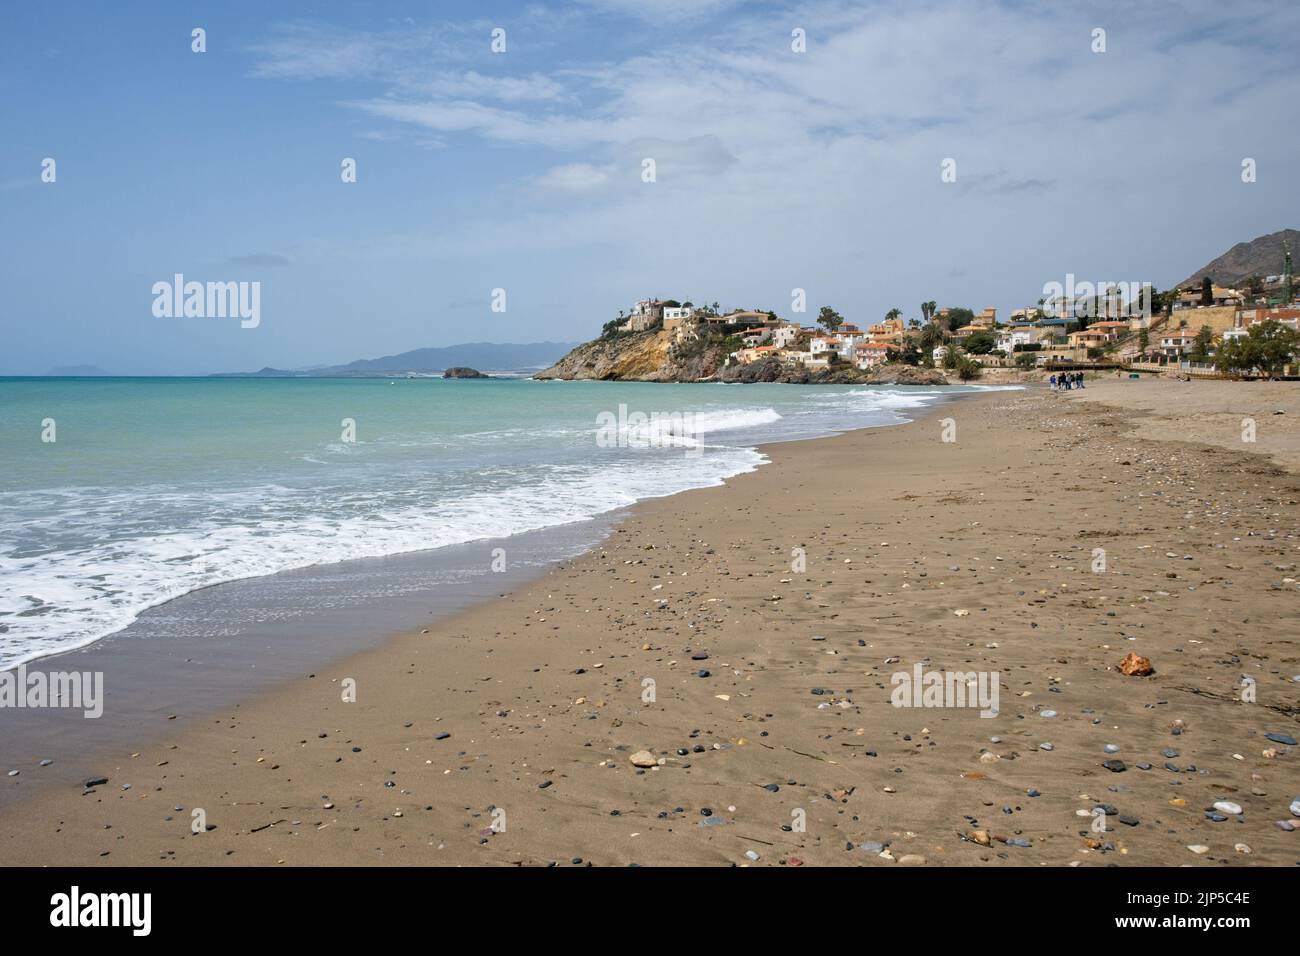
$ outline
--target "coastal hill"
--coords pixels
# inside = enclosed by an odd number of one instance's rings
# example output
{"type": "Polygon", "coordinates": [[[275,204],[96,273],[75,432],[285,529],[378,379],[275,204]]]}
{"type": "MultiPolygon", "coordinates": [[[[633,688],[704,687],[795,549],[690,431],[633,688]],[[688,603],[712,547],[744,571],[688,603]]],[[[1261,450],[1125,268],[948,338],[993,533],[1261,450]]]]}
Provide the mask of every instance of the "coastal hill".
{"type": "Polygon", "coordinates": [[[867,371],[846,364],[816,371],[785,365],[775,357],[743,365],[725,365],[735,343],[724,336],[703,334],[686,342],[677,340],[672,330],[649,329],[641,331],[609,331],[592,341],[579,345],[550,367],[532,376],[537,379],[642,381],[680,383],[717,381],[730,383],[771,382],[802,384],[947,384],[947,378],[937,370],[894,364],[867,371]]]}
{"type": "Polygon", "coordinates": [[[459,367],[504,371],[543,368],[573,347],[574,343],[546,342],[522,344],[479,342],[432,348],[422,348],[380,358],[359,360],[345,364],[307,369],[288,370],[267,367],[255,372],[229,373],[215,373],[213,377],[352,377],[385,376],[400,373],[432,373],[459,367]]]}
{"type": "Polygon", "coordinates": [[[1239,243],[1195,272],[1178,284],[1176,288],[1183,288],[1200,283],[1207,274],[1215,284],[1234,288],[1254,276],[1262,278],[1272,275],[1281,275],[1284,270],[1283,241],[1290,247],[1294,259],[1300,246],[1300,231],[1293,229],[1284,229],[1269,235],[1262,236],[1248,242],[1239,243]]]}

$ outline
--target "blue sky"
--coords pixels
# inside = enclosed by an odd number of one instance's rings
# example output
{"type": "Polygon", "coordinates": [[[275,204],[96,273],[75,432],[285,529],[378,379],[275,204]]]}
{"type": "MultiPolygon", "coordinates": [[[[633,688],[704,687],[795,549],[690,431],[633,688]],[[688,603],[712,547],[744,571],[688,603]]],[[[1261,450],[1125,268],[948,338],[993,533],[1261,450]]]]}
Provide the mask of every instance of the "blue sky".
{"type": "Polygon", "coordinates": [[[808,321],[827,303],[852,320],[875,320],[895,305],[916,316],[921,300],[1005,311],[1034,303],[1050,280],[1175,282],[1236,242],[1300,224],[1300,133],[1296,121],[1293,38],[1300,33],[1298,8],[1276,2],[1123,4],[750,2],[723,0],[580,0],[563,4],[439,3],[9,4],[0,15],[0,248],[4,260],[0,374],[30,374],[83,362],[124,374],[179,374],[330,363],[461,341],[583,340],[636,298],[653,295],[765,308],[808,321]],[[261,282],[262,323],[153,316],[151,286],[179,272],[194,280],[261,282]],[[807,289],[809,315],[790,314],[791,289],[807,289]],[[358,183],[340,182],[342,158],[358,160],[358,183]],[[1241,182],[1242,158],[1257,160],[1258,182],[1241,182]],[[40,182],[43,158],[57,160],[57,183],[40,182]],[[191,52],[192,28],[207,30],[207,53],[191,52]],[[941,161],[957,160],[957,182],[940,182],[941,161]],[[492,289],[506,289],[507,312],[490,311],[492,289]],[[807,52],[791,51],[791,29],[806,30],[807,52]],[[1095,27],[1106,29],[1106,53],[1091,51],[1095,27]],[[506,30],[506,52],[490,51],[495,27],[506,30]],[[640,179],[645,156],[656,160],[656,182],[640,179]]]}

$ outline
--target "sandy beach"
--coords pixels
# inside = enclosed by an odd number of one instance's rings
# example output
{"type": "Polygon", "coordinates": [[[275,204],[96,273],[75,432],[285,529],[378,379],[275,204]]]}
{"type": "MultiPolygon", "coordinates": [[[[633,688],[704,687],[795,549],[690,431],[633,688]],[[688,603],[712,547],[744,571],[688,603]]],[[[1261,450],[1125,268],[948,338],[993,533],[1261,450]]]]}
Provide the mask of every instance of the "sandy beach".
{"type": "Polygon", "coordinates": [[[218,716],[179,712],[133,747],[101,756],[98,786],[50,789],[0,811],[2,865],[1016,865],[1296,865],[1300,834],[1277,826],[1300,794],[1297,528],[1300,511],[1300,384],[1097,380],[1081,392],[1003,391],[941,405],[910,424],[764,448],[772,463],[715,487],[640,503],[598,548],[501,598],[299,677],[218,716]],[[1000,712],[986,719],[973,707],[893,707],[891,675],[924,671],[997,673],[1000,712]],[[1125,676],[1118,666],[1130,651],[1151,660],[1153,675],[1125,676]],[[1242,442],[1243,418],[1255,419],[1255,442],[1242,442]],[[654,766],[632,763],[645,750],[654,766]]]}

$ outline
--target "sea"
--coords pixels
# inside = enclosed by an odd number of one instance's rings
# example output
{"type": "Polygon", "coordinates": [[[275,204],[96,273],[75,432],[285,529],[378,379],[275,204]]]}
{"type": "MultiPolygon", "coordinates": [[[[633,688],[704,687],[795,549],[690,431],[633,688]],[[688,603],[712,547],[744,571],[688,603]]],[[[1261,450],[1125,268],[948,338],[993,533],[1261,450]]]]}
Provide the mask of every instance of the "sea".
{"type": "Polygon", "coordinates": [[[356,561],[443,549],[456,556],[458,579],[493,573],[511,559],[508,545],[478,552],[464,545],[588,522],[645,499],[721,483],[765,463],[758,445],[904,423],[921,408],[981,387],[736,385],[542,381],[512,376],[475,380],[434,378],[3,378],[0,386],[0,669],[91,644],[132,625],[145,611],[201,589],[314,568],[316,587],[277,591],[278,613],[293,616],[293,601],[317,606],[323,594],[375,590],[379,577],[344,573],[356,561]]]}

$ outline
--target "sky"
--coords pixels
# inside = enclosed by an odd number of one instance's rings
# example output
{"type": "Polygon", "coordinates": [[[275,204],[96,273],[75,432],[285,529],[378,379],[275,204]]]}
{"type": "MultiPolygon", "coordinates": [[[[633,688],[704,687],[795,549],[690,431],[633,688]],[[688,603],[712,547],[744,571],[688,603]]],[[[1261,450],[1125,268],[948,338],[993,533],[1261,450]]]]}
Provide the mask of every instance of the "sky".
{"type": "Polygon", "coordinates": [[[729,0],[571,0],[567,2],[169,2],[5,4],[0,22],[0,374],[42,374],[57,366],[91,364],[117,374],[184,374],[321,365],[461,342],[582,341],[638,299],[652,296],[764,309],[809,325],[824,304],[861,325],[897,307],[918,318],[922,301],[1000,311],[1034,305],[1053,280],[1176,283],[1237,242],[1300,224],[1300,146],[1294,56],[1300,5],[1277,2],[1028,3],[937,0],[784,3],[729,0]],[[155,282],[259,282],[259,320],[155,315],[155,282]],[[792,312],[794,289],[805,290],[808,313],[792,312]],[[344,160],[356,161],[356,182],[343,182],[344,160]],[[205,30],[205,52],[194,52],[194,29],[205,30]],[[1243,183],[1242,162],[1250,158],[1257,178],[1243,183]]]}

